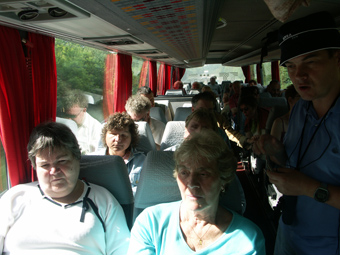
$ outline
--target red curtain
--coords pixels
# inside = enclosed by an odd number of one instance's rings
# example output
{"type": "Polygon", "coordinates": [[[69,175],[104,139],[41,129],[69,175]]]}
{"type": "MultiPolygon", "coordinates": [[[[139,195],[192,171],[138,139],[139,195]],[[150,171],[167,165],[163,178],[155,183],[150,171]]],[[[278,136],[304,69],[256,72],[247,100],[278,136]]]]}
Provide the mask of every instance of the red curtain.
{"type": "Polygon", "coordinates": [[[14,29],[0,26],[0,102],[0,136],[6,155],[8,171],[12,186],[22,183],[30,182],[35,179],[29,162],[27,158],[27,153],[26,148],[31,130],[37,124],[49,120],[55,120],[56,114],[56,74],[54,48],[54,39],[46,36],[29,34],[27,46],[28,58],[25,58],[24,52],[21,43],[21,39],[18,31],[14,29]],[[31,77],[28,70],[31,70],[31,77]]]}
{"type": "Polygon", "coordinates": [[[172,89],[173,85],[176,81],[180,81],[184,75],[186,69],[185,68],[175,67],[173,68],[172,77],[172,82],[171,87],[172,89]]]}
{"type": "Polygon", "coordinates": [[[114,78],[115,70],[116,58],[116,54],[108,54],[106,58],[105,67],[104,79],[103,98],[103,111],[104,119],[107,119],[110,115],[114,113],[114,78]]]}
{"type": "Polygon", "coordinates": [[[245,83],[246,83],[250,82],[248,81],[251,80],[250,66],[249,65],[247,66],[242,66],[242,70],[245,77],[245,83]]]}
{"type": "Polygon", "coordinates": [[[132,68],[131,66],[132,62],[132,58],[131,56],[118,53],[116,57],[115,80],[114,87],[115,85],[114,94],[114,111],[117,112],[124,112],[125,110],[125,105],[126,101],[132,93],[132,68]]]}
{"type": "Polygon", "coordinates": [[[152,91],[153,91],[155,97],[157,94],[157,63],[154,61],[149,61],[149,86],[152,91]]]}
{"type": "Polygon", "coordinates": [[[151,61],[144,61],[142,67],[140,75],[139,88],[143,86],[146,86],[146,81],[148,77],[148,73],[149,63],[151,61]]]}
{"type": "Polygon", "coordinates": [[[257,82],[262,85],[262,81],[261,68],[261,64],[257,64],[256,67],[257,78],[257,82]]]}
{"type": "Polygon", "coordinates": [[[162,63],[159,68],[157,80],[158,87],[157,88],[157,94],[160,95],[164,95],[166,91],[167,90],[171,88],[171,66],[166,64],[164,64],[162,63]]]}
{"type": "Polygon", "coordinates": [[[273,61],[272,63],[271,61],[271,66],[272,80],[275,80],[280,81],[279,68],[279,62],[277,61],[273,61]]]}
{"type": "Polygon", "coordinates": [[[32,67],[33,97],[33,101],[32,103],[34,107],[33,111],[34,115],[34,126],[42,122],[49,121],[56,121],[57,93],[57,73],[55,55],[55,40],[54,38],[32,33],[29,33],[29,40],[34,46],[30,48],[31,52],[32,67]]]}

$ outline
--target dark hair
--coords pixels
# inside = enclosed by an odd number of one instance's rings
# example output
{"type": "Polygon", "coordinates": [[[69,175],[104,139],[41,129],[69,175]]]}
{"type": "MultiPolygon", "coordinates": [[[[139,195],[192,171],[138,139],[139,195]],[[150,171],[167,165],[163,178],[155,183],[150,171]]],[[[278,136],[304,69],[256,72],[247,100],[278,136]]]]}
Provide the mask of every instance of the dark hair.
{"type": "Polygon", "coordinates": [[[131,135],[131,141],[130,145],[129,150],[136,147],[139,141],[138,127],[129,115],[125,112],[121,113],[116,113],[112,115],[110,115],[102,130],[102,140],[104,145],[106,145],[106,136],[107,132],[114,130],[114,129],[121,130],[127,127],[128,127],[129,131],[131,135]]]}
{"type": "Polygon", "coordinates": [[[57,148],[65,149],[71,152],[75,159],[80,160],[81,156],[81,153],[77,139],[69,127],[61,123],[51,122],[43,123],[36,126],[31,133],[27,147],[28,156],[34,169],[36,168],[36,164],[35,160],[38,153],[46,148],[54,149],[57,148]]]}
{"type": "Polygon", "coordinates": [[[256,108],[258,107],[258,103],[257,99],[253,96],[251,96],[247,95],[249,96],[244,96],[240,97],[238,104],[239,106],[244,105],[250,106],[252,108],[256,108]]]}
{"type": "Polygon", "coordinates": [[[143,86],[139,88],[138,89],[136,93],[138,95],[147,95],[153,93],[152,91],[149,87],[143,86]]]}
{"type": "Polygon", "coordinates": [[[251,86],[249,87],[242,87],[241,90],[241,97],[246,96],[257,96],[259,93],[259,88],[256,86],[251,86]]]}
{"type": "Polygon", "coordinates": [[[208,92],[203,92],[198,94],[197,94],[193,97],[192,98],[191,103],[192,101],[192,105],[195,109],[195,105],[196,106],[198,101],[201,100],[211,101],[215,107],[216,103],[216,99],[212,93],[208,92]]]}

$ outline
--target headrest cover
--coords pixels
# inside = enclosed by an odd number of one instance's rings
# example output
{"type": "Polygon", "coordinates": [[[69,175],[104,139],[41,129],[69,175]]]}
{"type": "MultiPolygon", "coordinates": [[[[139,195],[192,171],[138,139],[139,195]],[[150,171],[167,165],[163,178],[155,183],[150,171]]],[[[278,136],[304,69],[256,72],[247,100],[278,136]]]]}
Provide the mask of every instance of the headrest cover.
{"type": "Polygon", "coordinates": [[[328,12],[321,12],[312,14],[300,19],[289,22],[281,26],[279,30],[278,37],[279,44],[281,48],[281,60],[280,65],[285,66],[285,62],[295,57],[315,51],[327,49],[340,49],[340,34],[333,18],[328,12]]]}

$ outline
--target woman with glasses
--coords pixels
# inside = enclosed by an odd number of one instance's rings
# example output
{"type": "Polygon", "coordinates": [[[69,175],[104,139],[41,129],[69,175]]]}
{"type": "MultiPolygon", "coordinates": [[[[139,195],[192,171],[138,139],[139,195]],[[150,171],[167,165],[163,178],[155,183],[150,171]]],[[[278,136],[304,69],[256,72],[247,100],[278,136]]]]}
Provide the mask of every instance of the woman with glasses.
{"type": "Polygon", "coordinates": [[[136,124],[128,114],[124,112],[125,113],[116,113],[110,116],[107,121],[102,130],[102,141],[105,146],[106,147],[94,153],[97,155],[114,155],[122,157],[127,166],[131,184],[134,195],[137,188],[137,184],[139,180],[141,170],[145,159],[145,155],[135,149],[139,140],[138,128],[136,124]]]}

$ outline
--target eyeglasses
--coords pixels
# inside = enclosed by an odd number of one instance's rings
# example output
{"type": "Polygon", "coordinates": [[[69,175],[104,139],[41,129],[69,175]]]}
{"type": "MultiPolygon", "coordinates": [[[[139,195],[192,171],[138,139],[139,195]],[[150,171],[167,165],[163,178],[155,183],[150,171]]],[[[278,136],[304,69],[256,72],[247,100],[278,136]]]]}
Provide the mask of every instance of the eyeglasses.
{"type": "Polygon", "coordinates": [[[79,113],[75,115],[69,114],[65,114],[65,117],[70,119],[74,119],[78,117],[81,113],[82,111],[83,113],[84,108],[82,108],[79,113]]]}

